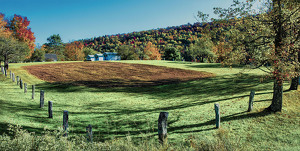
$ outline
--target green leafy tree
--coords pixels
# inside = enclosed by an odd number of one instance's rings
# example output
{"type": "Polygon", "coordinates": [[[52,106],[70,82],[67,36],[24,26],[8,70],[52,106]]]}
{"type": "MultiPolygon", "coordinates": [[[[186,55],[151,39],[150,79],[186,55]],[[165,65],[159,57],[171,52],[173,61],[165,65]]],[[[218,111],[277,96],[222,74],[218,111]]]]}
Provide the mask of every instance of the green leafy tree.
{"type": "Polygon", "coordinates": [[[94,55],[98,53],[98,52],[93,49],[88,47],[84,47],[83,50],[83,52],[85,56],[85,61],[87,57],[89,55],[94,55]]]}
{"type": "Polygon", "coordinates": [[[45,60],[45,51],[41,48],[36,48],[30,59],[30,61],[34,61],[41,62],[45,60]]]}
{"type": "Polygon", "coordinates": [[[146,56],[144,52],[141,48],[136,48],[135,50],[138,57],[138,59],[143,60],[146,56]]]}
{"type": "Polygon", "coordinates": [[[51,35],[51,36],[47,38],[48,43],[45,44],[47,47],[54,48],[58,46],[64,45],[63,44],[62,40],[59,34],[55,34],[51,35]]]}
{"type": "Polygon", "coordinates": [[[0,56],[2,56],[4,61],[4,66],[7,70],[9,66],[9,62],[14,62],[21,61],[25,60],[26,56],[27,56],[30,54],[30,50],[27,44],[23,42],[21,42],[12,38],[0,37],[0,56]]]}
{"type": "Polygon", "coordinates": [[[202,37],[197,40],[194,45],[191,45],[190,49],[187,51],[189,55],[194,59],[192,60],[200,60],[200,62],[214,62],[214,61],[216,57],[212,50],[213,50],[214,45],[210,38],[205,36],[206,37],[202,37]]]}
{"type": "Polygon", "coordinates": [[[299,76],[299,67],[300,65],[298,56],[299,50],[299,26],[300,12],[299,14],[300,6],[298,0],[266,0],[262,1],[250,0],[245,2],[241,2],[237,0],[234,0],[232,5],[228,8],[214,8],[216,14],[217,14],[226,21],[232,21],[235,25],[228,31],[229,35],[228,40],[231,44],[233,48],[226,60],[226,64],[241,63],[251,60],[250,61],[254,68],[258,68],[268,73],[274,80],[273,95],[272,102],[268,109],[274,112],[281,111],[282,107],[283,85],[284,79],[294,78],[299,76]],[[260,3],[260,9],[253,9],[254,3],[260,3]],[[263,67],[267,64],[272,66],[263,67]]]}
{"type": "Polygon", "coordinates": [[[124,45],[120,46],[117,50],[117,51],[120,56],[122,60],[137,60],[138,58],[138,56],[136,52],[135,48],[128,45],[124,45]]]}
{"type": "Polygon", "coordinates": [[[173,60],[171,61],[176,60],[180,60],[180,55],[181,57],[180,53],[181,52],[177,49],[173,47],[166,47],[164,50],[164,54],[163,58],[165,58],[167,60],[173,60]]]}
{"type": "Polygon", "coordinates": [[[57,55],[59,61],[60,60],[64,60],[65,58],[64,54],[65,50],[65,47],[59,34],[55,34],[51,35],[51,36],[47,38],[47,43],[44,44],[45,52],[46,53],[52,53],[57,55]]]}

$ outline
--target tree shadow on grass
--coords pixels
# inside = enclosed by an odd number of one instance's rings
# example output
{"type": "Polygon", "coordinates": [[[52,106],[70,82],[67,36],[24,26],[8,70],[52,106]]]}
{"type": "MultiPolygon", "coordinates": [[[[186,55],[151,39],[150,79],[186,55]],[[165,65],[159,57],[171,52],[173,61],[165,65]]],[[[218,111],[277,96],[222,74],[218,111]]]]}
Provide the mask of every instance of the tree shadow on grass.
{"type": "MultiPolygon", "coordinates": [[[[40,115],[39,113],[44,112],[43,109],[40,109],[38,104],[36,105],[29,104],[17,102],[11,102],[0,100],[0,116],[9,116],[10,114],[17,115],[18,115],[18,118],[22,118],[22,119],[26,118],[30,118],[31,121],[36,121],[36,120],[42,123],[44,122],[42,116],[34,116],[30,117],[29,115],[23,114],[24,112],[27,113],[33,114],[40,115]],[[20,111],[21,112],[23,113],[21,115],[20,111]]],[[[41,128],[36,128],[25,126],[22,125],[23,128],[31,132],[41,133],[44,130],[41,128]]],[[[1,128],[0,133],[7,133],[8,123],[0,123],[1,128]]],[[[15,124],[10,123],[10,124],[15,126],[15,124]]],[[[15,120],[19,120],[17,119],[12,119],[15,120]]]]}
{"type": "MultiPolygon", "coordinates": [[[[229,100],[233,99],[237,99],[247,97],[249,97],[249,95],[239,95],[241,96],[230,97],[222,99],[217,99],[209,101],[200,101],[202,100],[197,101],[193,101],[185,102],[181,104],[176,105],[172,104],[169,106],[160,107],[148,109],[147,108],[143,109],[132,109],[122,108],[114,109],[116,108],[109,109],[109,106],[113,105],[107,105],[107,109],[105,105],[106,104],[91,103],[93,104],[85,105],[84,107],[87,111],[85,112],[72,112],[72,114],[78,114],[76,115],[85,114],[97,114],[101,115],[103,114],[108,115],[112,114],[117,116],[120,115],[125,115],[123,114],[129,115],[141,113],[151,114],[152,113],[157,113],[163,111],[168,111],[182,109],[191,107],[204,105],[206,104],[220,102],[229,100]],[[97,112],[88,111],[89,110],[96,106],[100,106],[104,107],[106,111],[95,111],[97,112]]],[[[266,92],[264,93],[258,93],[254,94],[257,96],[260,95],[269,94],[273,92],[266,92]]],[[[256,101],[254,102],[270,101],[270,99],[266,100],[262,100],[256,101]]]]}
{"type": "Polygon", "coordinates": [[[0,135],[5,134],[3,133],[8,134],[9,133],[8,128],[8,123],[0,123],[0,135]]]}
{"type": "Polygon", "coordinates": [[[58,92],[71,92],[82,91],[83,88],[95,88],[100,90],[103,89],[107,89],[112,88],[110,89],[119,88],[147,88],[155,86],[168,85],[173,84],[177,84],[185,82],[192,81],[200,80],[208,78],[214,76],[213,74],[210,74],[206,75],[202,76],[204,77],[199,77],[183,79],[177,78],[172,78],[157,80],[147,80],[149,81],[142,80],[138,80],[118,79],[113,79],[94,81],[80,81],[60,82],[48,82],[35,85],[41,89],[56,89],[60,91],[58,92]]]}
{"type": "MultiPolygon", "coordinates": [[[[9,123],[0,123],[0,135],[6,134],[10,136],[12,136],[11,130],[7,130],[9,129],[9,125],[14,126],[12,127],[16,127],[17,125],[9,123]]],[[[37,134],[42,134],[44,130],[43,128],[37,128],[26,126],[21,126],[21,129],[27,130],[29,132],[35,132],[37,134]]]]}
{"type": "MultiPolygon", "coordinates": [[[[210,130],[216,129],[215,124],[216,124],[215,119],[213,119],[202,123],[196,124],[185,125],[174,127],[170,127],[168,130],[168,132],[173,133],[185,133],[198,132],[210,130]],[[186,129],[197,128],[205,126],[209,126],[211,125],[213,127],[205,129],[183,131],[182,129],[186,129]]],[[[221,123],[220,124],[222,128],[222,122],[227,122],[237,120],[248,119],[252,118],[263,117],[271,114],[271,112],[266,109],[260,112],[256,112],[250,113],[245,111],[243,112],[232,114],[233,115],[223,116],[221,114],[221,120],[220,118],[221,123]]]]}
{"type": "MultiPolygon", "coordinates": [[[[112,119],[109,119],[110,123],[108,124],[101,124],[93,125],[93,131],[95,134],[100,133],[103,138],[101,139],[104,140],[109,139],[110,135],[118,136],[123,137],[129,134],[136,137],[137,136],[141,134],[147,134],[147,136],[153,136],[157,134],[157,121],[153,122],[155,123],[155,128],[151,129],[148,124],[146,120],[141,117],[142,118],[136,118],[116,121],[112,119]]],[[[89,124],[84,124],[83,122],[79,121],[75,121],[71,124],[73,125],[72,131],[73,133],[84,134],[85,132],[85,128],[89,124]]],[[[168,119],[168,125],[172,125],[173,123],[178,122],[180,118],[178,117],[173,117],[170,119],[168,119]]]]}
{"type": "Polygon", "coordinates": [[[38,84],[37,88],[48,91],[53,91],[62,93],[75,92],[119,92],[132,93],[152,95],[158,98],[165,99],[187,96],[198,94],[202,96],[222,96],[231,95],[253,90],[258,91],[270,90],[273,88],[268,85],[274,81],[270,80],[267,80],[262,83],[259,83],[261,76],[256,75],[244,74],[241,76],[234,75],[232,76],[219,76],[212,78],[204,78],[204,79],[186,82],[174,81],[160,81],[156,82],[159,86],[153,86],[149,85],[145,86],[139,85],[124,86],[120,85],[117,87],[112,87],[119,84],[115,82],[105,81],[95,82],[79,81],[71,83],[46,83],[38,84]],[[101,84],[107,85],[111,84],[111,87],[106,87],[101,84]],[[79,82],[81,86],[77,86],[79,82]],[[163,84],[165,82],[168,84],[163,84]]]}
{"type": "MultiPolygon", "coordinates": [[[[109,124],[113,125],[110,127],[105,126],[101,125],[97,125],[93,128],[97,129],[95,130],[95,134],[100,133],[102,137],[101,140],[105,140],[109,139],[111,135],[113,135],[117,137],[124,137],[129,134],[135,137],[141,134],[147,134],[150,136],[156,136],[157,130],[156,126],[153,130],[148,130],[147,125],[144,120],[134,119],[127,121],[117,121],[109,124]],[[122,126],[126,125],[125,128],[122,126]]],[[[211,117],[211,120],[204,122],[196,124],[186,124],[178,126],[173,126],[173,123],[178,122],[180,118],[178,116],[176,119],[172,118],[168,120],[168,134],[172,135],[173,134],[177,134],[192,133],[197,132],[208,131],[216,129],[215,125],[215,121],[214,117],[211,117]]],[[[225,116],[221,116],[221,126],[222,128],[222,123],[238,120],[248,119],[260,117],[262,117],[272,114],[268,110],[264,110],[260,112],[246,112],[246,111],[225,116]]],[[[87,126],[80,122],[78,122],[73,124],[77,125],[75,126],[76,130],[71,131],[74,133],[84,134],[84,128],[87,126]],[[78,128],[80,128],[83,130],[78,130],[78,128]]]]}

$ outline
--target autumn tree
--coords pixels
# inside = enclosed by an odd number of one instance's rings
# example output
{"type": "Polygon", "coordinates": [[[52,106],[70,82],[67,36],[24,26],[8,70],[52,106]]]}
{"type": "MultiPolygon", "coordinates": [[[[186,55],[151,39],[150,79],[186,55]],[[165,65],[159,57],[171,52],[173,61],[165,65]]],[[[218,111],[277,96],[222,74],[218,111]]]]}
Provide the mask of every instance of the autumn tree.
{"type": "Polygon", "coordinates": [[[9,68],[8,63],[11,62],[15,62],[24,60],[26,56],[29,56],[30,48],[29,50],[28,45],[24,44],[26,43],[16,39],[13,34],[12,30],[10,30],[7,21],[5,21],[4,16],[5,18],[4,14],[0,14],[0,65],[2,60],[3,62],[4,60],[4,66],[7,70],[9,68]]]}
{"type": "Polygon", "coordinates": [[[144,53],[145,55],[144,59],[147,60],[161,60],[161,55],[158,48],[153,44],[150,42],[149,41],[144,49],[144,53]]]}
{"type": "Polygon", "coordinates": [[[5,20],[5,15],[0,13],[0,36],[2,37],[6,37],[7,38],[11,36],[12,34],[12,33],[9,28],[5,27],[7,26],[7,22],[5,20]]]}
{"type": "MultiPolygon", "coordinates": [[[[7,28],[6,27],[7,23],[4,19],[5,15],[0,13],[0,37],[3,38],[9,38],[11,36],[12,32],[7,28]]],[[[4,57],[2,56],[0,56],[0,64],[1,66],[1,62],[4,61],[4,57]]]]}
{"type": "Polygon", "coordinates": [[[65,53],[66,60],[71,61],[77,61],[84,60],[84,55],[85,57],[83,50],[84,45],[80,42],[76,41],[75,42],[69,43],[65,45],[65,50],[64,55],[65,53]]]}
{"type": "Polygon", "coordinates": [[[30,58],[31,55],[34,51],[35,46],[34,41],[35,43],[35,38],[34,34],[29,27],[30,22],[27,17],[23,17],[15,14],[13,18],[10,20],[8,22],[7,26],[12,32],[13,37],[21,42],[23,42],[27,44],[29,49],[30,49],[30,52],[26,58],[30,58]]]}
{"type": "MultiPolygon", "coordinates": [[[[299,76],[299,60],[298,56],[299,50],[299,24],[300,14],[299,12],[300,8],[299,1],[295,0],[267,0],[263,1],[251,0],[245,2],[241,2],[237,0],[234,0],[232,5],[228,8],[214,8],[216,14],[219,14],[220,17],[226,20],[234,20],[235,24],[233,28],[229,30],[230,36],[228,40],[233,48],[228,55],[225,63],[229,64],[236,63],[243,63],[250,59],[253,66],[267,72],[274,80],[273,95],[272,102],[268,109],[274,112],[281,111],[282,109],[283,83],[285,79],[293,78],[299,76]],[[255,2],[261,4],[259,9],[254,9],[253,7],[255,2]],[[264,66],[267,64],[272,66],[264,66]]],[[[204,18],[206,17],[203,13],[198,16],[204,18]]]]}
{"type": "Polygon", "coordinates": [[[231,45],[228,42],[224,41],[218,41],[216,45],[214,45],[213,50],[213,51],[216,56],[216,62],[221,63],[223,63],[224,60],[226,60],[226,58],[232,49],[231,45]]]}

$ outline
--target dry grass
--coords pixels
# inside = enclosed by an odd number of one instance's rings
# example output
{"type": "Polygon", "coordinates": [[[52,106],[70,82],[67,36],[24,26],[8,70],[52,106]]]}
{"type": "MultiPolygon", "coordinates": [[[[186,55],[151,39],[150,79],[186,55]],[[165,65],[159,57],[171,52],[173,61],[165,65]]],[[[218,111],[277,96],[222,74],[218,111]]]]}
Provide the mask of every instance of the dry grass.
{"type": "Polygon", "coordinates": [[[214,74],[203,72],[188,70],[171,68],[149,65],[134,64],[130,64],[111,62],[79,62],[75,63],[69,63],[47,64],[40,65],[28,66],[23,67],[30,73],[43,80],[48,82],[71,83],[77,85],[81,85],[95,87],[108,87],[147,86],[160,85],[167,84],[190,81],[206,78],[214,76],[214,74]]]}

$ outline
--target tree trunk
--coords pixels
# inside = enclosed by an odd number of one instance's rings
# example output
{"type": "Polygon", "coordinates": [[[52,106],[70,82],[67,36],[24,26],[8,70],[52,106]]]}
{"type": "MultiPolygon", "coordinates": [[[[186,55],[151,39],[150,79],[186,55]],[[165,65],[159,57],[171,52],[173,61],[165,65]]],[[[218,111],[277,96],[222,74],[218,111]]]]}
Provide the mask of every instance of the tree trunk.
{"type": "Polygon", "coordinates": [[[275,13],[275,17],[273,21],[273,23],[275,34],[275,39],[274,43],[275,47],[275,56],[279,57],[275,60],[273,61],[277,62],[275,64],[274,66],[276,66],[274,70],[275,74],[275,78],[273,90],[273,95],[272,104],[267,108],[271,111],[275,112],[279,111],[279,113],[282,109],[282,104],[283,86],[283,82],[282,71],[278,65],[277,63],[283,58],[282,53],[284,50],[282,43],[283,41],[283,25],[282,18],[281,1],[279,0],[275,0],[277,1],[273,1],[273,6],[275,13]]]}
{"type": "Polygon", "coordinates": [[[281,112],[282,108],[282,103],[283,87],[283,82],[284,81],[275,79],[274,84],[273,91],[273,95],[272,104],[267,108],[271,111],[276,112],[278,111],[281,112]]]}
{"type": "Polygon", "coordinates": [[[290,88],[288,89],[291,90],[297,90],[298,88],[299,81],[299,77],[296,77],[292,79],[290,88]]]}

